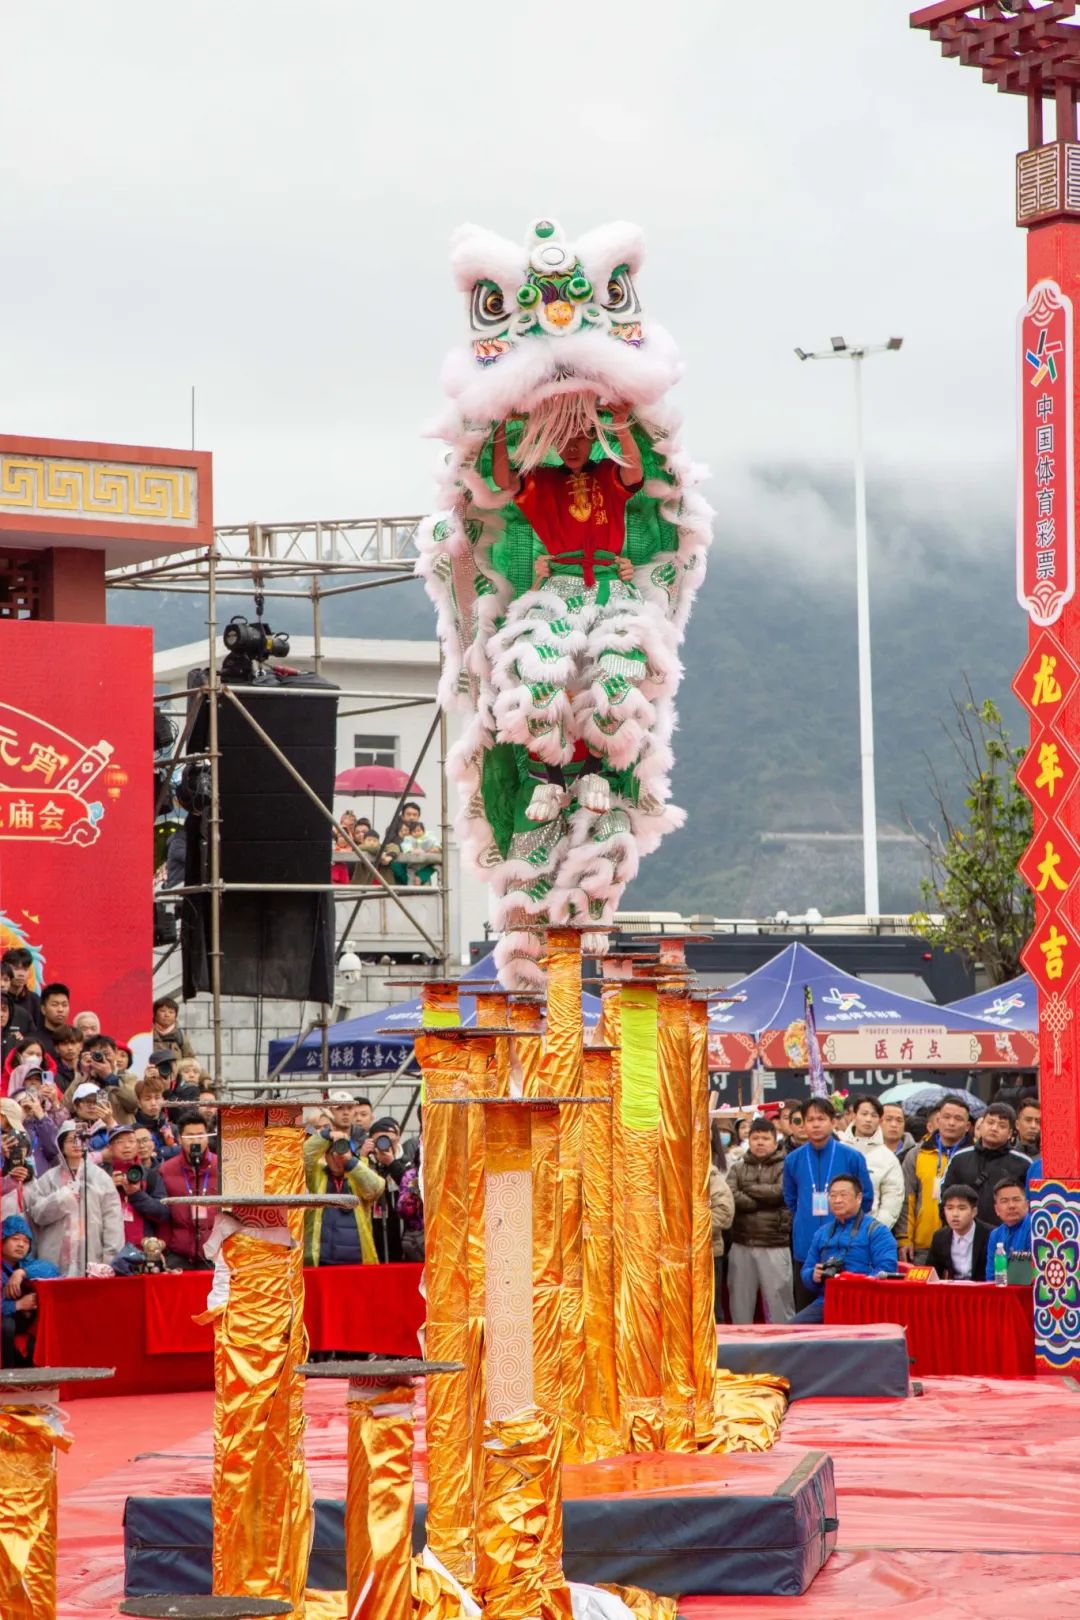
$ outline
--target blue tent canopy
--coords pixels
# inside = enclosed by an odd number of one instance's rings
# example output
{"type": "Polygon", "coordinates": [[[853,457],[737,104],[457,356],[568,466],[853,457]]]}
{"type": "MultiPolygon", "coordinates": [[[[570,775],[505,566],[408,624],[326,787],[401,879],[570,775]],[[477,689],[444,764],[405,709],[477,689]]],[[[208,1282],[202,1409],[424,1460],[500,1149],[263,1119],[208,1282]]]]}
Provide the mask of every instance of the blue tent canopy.
{"type": "MultiPolygon", "coordinates": [[[[329,1070],[333,1073],[376,1073],[396,1070],[412,1053],[413,1035],[421,1026],[421,1004],[418,997],[332,1026],[329,1031],[329,1070]]],[[[322,1031],[315,1031],[298,1047],[281,1070],[283,1074],[318,1073],[321,1067],[322,1031]]],[[[494,956],[490,953],[468,968],[462,976],[463,981],[497,981],[494,956]]],[[[596,996],[582,993],[585,1027],[593,1027],[599,1019],[600,1003],[596,996]]],[[[294,1042],[285,1037],[269,1043],[269,1068],[272,1072],[294,1042]]],[[[462,1022],[467,1028],[476,1025],[476,996],[463,993],[460,999],[462,1022]]]]}
{"type": "Polygon", "coordinates": [[[743,1000],[712,1005],[709,1023],[710,1031],[757,1036],[766,1030],[782,1029],[805,1016],[804,986],[811,988],[818,1031],[855,1029],[868,1024],[925,1025],[928,1020],[952,1033],[1008,1027],[1003,1019],[975,1015],[961,1004],[943,1007],[879,987],[841,971],[802,943],[794,942],[761,967],[728,988],[743,1000]]]}
{"type": "Polygon", "coordinates": [[[1035,1031],[1038,1026],[1038,992],[1034,981],[1025,973],[1005,983],[950,1003],[952,1009],[975,1017],[982,1021],[992,1021],[1017,1031],[1035,1031]]]}

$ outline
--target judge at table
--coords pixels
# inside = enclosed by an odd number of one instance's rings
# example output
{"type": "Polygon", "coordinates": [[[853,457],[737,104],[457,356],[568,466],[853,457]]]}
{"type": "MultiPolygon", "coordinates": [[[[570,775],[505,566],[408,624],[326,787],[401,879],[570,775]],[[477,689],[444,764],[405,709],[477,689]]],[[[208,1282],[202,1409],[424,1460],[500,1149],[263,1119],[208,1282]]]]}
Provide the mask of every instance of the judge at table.
{"type": "Polygon", "coordinates": [[[828,1186],[829,1217],[814,1230],[809,1252],[802,1266],[802,1280],[807,1289],[818,1289],[817,1297],[791,1319],[795,1323],[821,1323],[824,1319],[824,1292],[826,1281],[843,1273],[870,1276],[896,1270],[898,1256],[896,1241],[889,1229],[862,1210],[863,1186],[857,1174],[844,1172],[833,1177],[828,1186]]]}
{"type": "Polygon", "coordinates": [[[934,1233],[930,1247],[930,1261],[939,1277],[945,1280],[980,1281],[984,1278],[990,1227],[976,1218],[978,1195],[973,1188],[957,1182],[948,1189],[943,1200],[945,1224],[934,1233]]]}

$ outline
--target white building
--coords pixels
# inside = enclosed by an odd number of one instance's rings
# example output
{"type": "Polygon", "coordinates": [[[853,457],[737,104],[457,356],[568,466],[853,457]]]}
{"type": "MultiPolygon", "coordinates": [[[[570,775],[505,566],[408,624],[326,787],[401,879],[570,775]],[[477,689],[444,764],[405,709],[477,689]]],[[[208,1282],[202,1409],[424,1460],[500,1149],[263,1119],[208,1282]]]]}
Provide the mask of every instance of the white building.
{"type": "MultiPolygon", "coordinates": [[[[443,877],[448,889],[450,970],[453,975],[467,958],[468,942],[482,937],[488,913],[488,890],[472,876],[462,880],[458,845],[452,829],[457,790],[444,786],[438,725],[421,763],[416,762],[436,716],[435,697],[439,673],[439,650],[436,642],[322,637],[319,674],[339,687],[336,775],[355,765],[386,764],[410,773],[423,793],[418,799],[426,829],[443,837],[443,877]],[[443,831],[443,814],[451,825],[443,831]]],[[[368,960],[430,953],[423,939],[390,897],[365,898],[347,935],[354,950],[368,960]]],[[[224,1078],[250,1077],[258,1056],[248,1040],[253,1020],[249,1004],[229,1002],[224,1008],[224,1078]]],[[[206,666],[206,643],[201,641],[155,653],[154,670],[157,692],[186,690],[188,671],[206,666]]],[[[364,974],[363,988],[339,986],[338,1010],[355,1014],[400,998],[382,987],[391,967],[385,961],[364,974]]],[[[441,939],[443,902],[440,893],[411,889],[394,891],[435,942],[441,939]]],[[[370,819],[381,833],[396,804],[393,799],[335,795],[333,809],[338,818],[347,808],[370,819]]],[[[299,1009],[295,1003],[263,1004],[260,1021],[263,1043],[272,1035],[291,1033],[298,1027],[299,1009]]],[[[313,637],[293,636],[285,665],[308,673],[315,670],[313,637]]],[[[194,1031],[209,1024],[207,997],[185,1007],[185,1024],[191,1026],[200,1057],[207,1058],[206,1039],[194,1031]]],[[[174,990],[180,977],[177,951],[155,983],[158,993],[174,990]]],[[[335,906],[339,939],[353,908],[350,902],[338,899],[335,906]]],[[[447,747],[457,739],[461,722],[458,715],[446,717],[447,747]]],[[[218,667],[226,649],[218,641],[218,667]]],[[[328,851],[332,835],[327,824],[328,851]]]]}

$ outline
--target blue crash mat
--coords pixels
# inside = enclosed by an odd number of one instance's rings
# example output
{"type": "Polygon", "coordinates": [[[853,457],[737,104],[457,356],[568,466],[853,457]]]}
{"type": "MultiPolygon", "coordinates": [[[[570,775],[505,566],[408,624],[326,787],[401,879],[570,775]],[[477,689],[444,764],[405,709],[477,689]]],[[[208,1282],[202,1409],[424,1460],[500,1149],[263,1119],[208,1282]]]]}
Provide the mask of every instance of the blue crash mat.
{"type": "Polygon", "coordinates": [[[904,1398],[909,1394],[909,1354],[903,1328],[889,1325],[838,1326],[724,1326],[718,1327],[718,1365],[741,1375],[777,1374],[790,1380],[790,1401],[815,1397],[904,1398]]]}
{"type": "MultiPolygon", "coordinates": [[[[639,1585],[664,1595],[798,1595],[806,1590],[835,1547],[837,1521],[832,1461],[825,1453],[785,1449],[779,1454],[712,1456],[645,1455],[568,1468],[565,1472],[564,1569],[571,1580],[639,1585]]],[[[211,1590],[212,1514],[208,1498],[129,1497],[124,1514],[126,1596],[155,1593],[206,1594],[211,1590]]],[[[344,1503],[320,1499],[315,1504],[315,1532],[307,1585],[316,1589],[341,1590],[345,1588],[344,1503]]],[[[423,1544],[424,1506],[417,1504],[414,1544],[423,1544]]]]}

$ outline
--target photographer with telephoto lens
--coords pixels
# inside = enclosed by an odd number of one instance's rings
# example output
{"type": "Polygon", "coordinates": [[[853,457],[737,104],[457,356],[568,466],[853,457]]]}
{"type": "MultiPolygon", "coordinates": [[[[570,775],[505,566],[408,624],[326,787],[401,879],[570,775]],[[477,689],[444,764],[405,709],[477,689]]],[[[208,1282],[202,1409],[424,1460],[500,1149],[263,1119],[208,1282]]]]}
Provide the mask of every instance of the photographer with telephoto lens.
{"type": "Polygon", "coordinates": [[[155,1237],[169,1225],[169,1209],[161,1200],[167,1195],[160,1174],[157,1170],[146,1171],[139,1158],[134,1127],[119,1125],[110,1130],[107,1145],[101,1156],[101,1168],[111,1175],[121,1201],[125,1244],[141,1245],[144,1237],[155,1237]]]}
{"type": "Polygon", "coordinates": [[[361,1148],[361,1155],[385,1184],[384,1192],[372,1208],[372,1229],[379,1262],[401,1262],[404,1258],[401,1217],[398,1207],[398,1190],[408,1167],[408,1162],[402,1151],[399,1126],[391,1116],[374,1121],[368,1138],[361,1148]]]}
{"type": "Polygon", "coordinates": [[[845,1172],[833,1177],[828,1186],[829,1217],[814,1231],[807,1256],[802,1267],[802,1278],[805,1288],[816,1292],[816,1297],[792,1318],[793,1323],[821,1323],[824,1319],[825,1284],[842,1273],[871,1276],[896,1270],[897,1245],[892,1232],[862,1209],[863,1187],[861,1177],[845,1172]]]}
{"type": "Polygon", "coordinates": [[[353,1208],[329,1207],[308,1209],[305,1216],[305,1263],[309,1265],[334,1265],[375,1263],[378,1258],[372,1232],[371,1207],[385,1192],[385,1180],[359,1158],[347,1136],[337,1134],[327,1142],[320,1135],[313,1139],[322,1144],[322,1152],[308,1158],[306,1166],[307,1190],[314,1194],[353,1194],[360,1200],[353,1208]]]}

